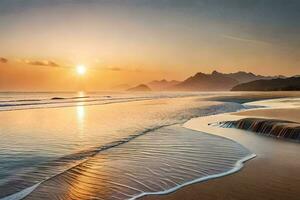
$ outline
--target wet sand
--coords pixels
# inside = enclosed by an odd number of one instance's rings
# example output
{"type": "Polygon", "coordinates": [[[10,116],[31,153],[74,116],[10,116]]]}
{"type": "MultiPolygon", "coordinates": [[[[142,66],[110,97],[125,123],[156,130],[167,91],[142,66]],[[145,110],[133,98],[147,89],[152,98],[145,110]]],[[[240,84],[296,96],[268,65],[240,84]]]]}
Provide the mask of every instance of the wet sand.
{"type": "Polygon", "coordinates": [[[185,126],[195,130],[203,131],[229,138],[240,143],[258,156],[247,162],[242,170],[234,174],[227,176],[187,186],[171,194],[158,196],[147,196],[141,199],[148,200],[156,199],[161,200],[177,199],[180,200],[184,199],[199,200],[197,199],[213,200],[220,199],[229,200],[233,199],[246,200],[264,200],[269,199],[288,200],[294,200],[299,199],[300,193],[299,187],[300,185],[300,177],[299,173],[300,165],[300,144],[298,143],[262,136],[236,129],[218,128],[214,128],[202,125],[213,122],[226,120],[232,118],[240,118],[246,116],[255,116],[300,122],[300,114],[299,109],[261,109],[259,110],[247,111],[241,112],[235,115],[219,115],[211,117],[197,118],[190,121],[185,126]]]}
{"type": "Polygon", "coordinates": [[[279,160],[275,161],[274,159],[262,158],[255,158],[247,163],[243,169],[235,174],[201,183],[196,184],[185,187],[169,195],[155,196],[148,196],[141,199],[152,199],[167,200],[176,199],[181,200],[185,199],[196,200],[202,199],[209,200],[223,199],[229,200],[233,199],[248,200],[264,200],[271,199],[286,200],[288,199],[293,200],[299,199],[299,188],[300,180],[298,179],[290,180],[289,177],[294,176],[299,176],[296,167],[289,167],[285,165],[278,167],[279,160]]]}
{"type": "Polygon", "coordinates": [[[251,116],[256,117],[256,116],[264,118],[270,118],[274,119],[285,120],[300,123],[300,108],[295,108],[291,109],[287,108],[284,108],[280,109],[262,109],[245,111],[237,113],[234,115],[247,116],[251,116]]]}

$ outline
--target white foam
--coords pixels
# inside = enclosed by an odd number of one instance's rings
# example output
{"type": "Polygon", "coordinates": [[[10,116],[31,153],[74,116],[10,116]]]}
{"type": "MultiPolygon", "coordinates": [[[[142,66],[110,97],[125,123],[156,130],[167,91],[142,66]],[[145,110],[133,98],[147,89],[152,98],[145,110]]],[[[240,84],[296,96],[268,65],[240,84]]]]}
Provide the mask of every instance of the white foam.
{"type": "Polygon", "coordinates": [[[154,192],[145,192],[131,198],[130,199],[130,200],[134,200],[141,197],[148,195],[162,195],[171,193],[181,188],[192,184],[201,182],[229,175],[234,173],[238,171],[243,167],[243,163],[256,157],[256,154],[251,154],[241,159],[236,162],[234,168],[230,169],[229,171],[216,174],[203,177],[190,181],[169,189],[164,191],[154,192]]]}
{"type": "Polygon", "coordinates": [[[18,192],[13,194],[0,199],[1,200],[20,200],[24,198],[36,189],[42,182],[40,182],[32,186],[18,192]]]}

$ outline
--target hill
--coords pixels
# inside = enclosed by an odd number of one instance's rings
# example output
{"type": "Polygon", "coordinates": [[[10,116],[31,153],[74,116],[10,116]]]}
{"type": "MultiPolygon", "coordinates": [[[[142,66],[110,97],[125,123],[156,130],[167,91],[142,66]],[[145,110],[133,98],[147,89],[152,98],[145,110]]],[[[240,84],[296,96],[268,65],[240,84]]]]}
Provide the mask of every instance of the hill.
{"type": "Polygon", "coordinates": [[[239,72],[229,73],[222,73],[215,71],[213,71],[212,74],[220,74],[230,78],[234,79],[240,83],[244,83],[253,81],[258,80],[266,80],[278,78],[287,78],[283,76],[282,75],[274,76],[267,76],[257,75],[251,72],[237,71],[239,72]]]}
{"type": "Polygon", "coordinates": [[[173,89],[178,90],[199,91],[213,91],[230,90],[233,86],[238,84],[238,81],[223,74],[215,71],[211,74],[205,74],[200,72],[188,78],[182,82],[174,86],[173,89]]]}
{"type": "Polygon", "coordinates": [[[300,77],[293,77],[289,78],[284,78],[286,79],[280,78],[268,80],[258,80],[246,83],[240,84],[236,86],[231,89],[233,91],[295,91],[300,90],[300,77]]]}
{"type": "Polygon", "coordinates": [[[137,86],[132,88],[130,88],[126,91],[142,91],[146,92],[147,91],[151,91],[151,90],[148,86],[144,84],[141,84],[137,86]]]}
{"type": "Polygon", "coordinates": [[[249,72],[239,71],[239,72],[224,74],[222,74],[228,77],[232,78],[236,80],[240,83],[244,83],[253,81],[258,80],[264,79],[266,80],[278,78],[287,78],[281,75],[277,76],[267,76],[257,75],[253,73],[249,72]]]}

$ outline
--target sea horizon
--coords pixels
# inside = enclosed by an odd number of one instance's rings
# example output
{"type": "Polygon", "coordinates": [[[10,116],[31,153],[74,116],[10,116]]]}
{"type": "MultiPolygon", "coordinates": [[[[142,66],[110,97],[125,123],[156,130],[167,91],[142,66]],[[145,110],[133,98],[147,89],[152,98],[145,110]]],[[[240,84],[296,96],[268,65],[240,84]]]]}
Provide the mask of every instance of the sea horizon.
{"type": "Polygon", "coordinates": [[[0,0],[0,200],[233,200],[299,200],[300,194],[300,66],[300,1],[294,0],[180,0],[16,0],[0,0]]]}

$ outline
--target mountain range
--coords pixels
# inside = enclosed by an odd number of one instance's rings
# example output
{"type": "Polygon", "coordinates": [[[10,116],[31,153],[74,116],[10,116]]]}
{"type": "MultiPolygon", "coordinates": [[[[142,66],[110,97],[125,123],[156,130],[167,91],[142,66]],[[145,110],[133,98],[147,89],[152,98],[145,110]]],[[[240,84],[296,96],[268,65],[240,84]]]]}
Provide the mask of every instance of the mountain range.
{"type": "MultiPolygon", "coordinates": [[[[277,78],[286,78],[286,77],[281,75],[275,76],[268,76],[256,75],[250,72],[238,71],[240,72],[224,74],[222,75],[232,78],[236,80],[240,83],[244,83],[257,80],[267,80],[277,78]]],[[[215,70],[213,73],[216,72],[215,70]]]]}
{"type": "Polygon", "coordinates": [[[239,83],[237,80],[218,72],[215,71],[211,74],[205,74],[200,72],[195,74],[195,75],[188,78],[182,82],[176,85],[173,89],[176,90],[198,91],[210,91],[214,90],[215,91],[226,90],[231,89],[231,88],[239,83]]]}
{"type": "Polygon", "coordinates": [[[222,73],[214,70],[211,74],[207,74],[199,72],[194,75],[189,77],[182,81],[175,81],[177,80],[168,81],[164,79],[162,80],[155,80],[143,85],[148,87],[130,88],[129,90],[144,89],[147,91],[151,90],[156,91],[167,91],[165,90],[174,91],[228,91],[237,85],[253,81],[260,80],[267,80],[279,78],[283,79],[287,77],[281,76],[268,76],[256,75],[250,72],[245,72],[241,71],[233,73],[222,73]]]}

